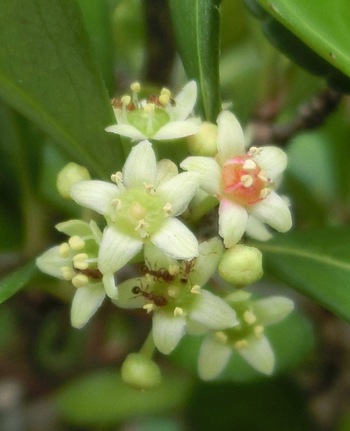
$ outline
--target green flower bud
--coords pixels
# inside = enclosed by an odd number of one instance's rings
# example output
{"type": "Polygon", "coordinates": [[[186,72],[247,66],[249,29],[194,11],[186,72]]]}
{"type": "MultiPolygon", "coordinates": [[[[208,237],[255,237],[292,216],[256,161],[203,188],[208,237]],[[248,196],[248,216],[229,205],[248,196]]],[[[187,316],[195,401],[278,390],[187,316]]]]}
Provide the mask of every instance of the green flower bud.
{"type": "Polygon", "coordinates": [[[121,369],[121,375],[124,382],[136,389],[144,390],[153,388],[157,386],[161,383],[161,373],[159,368],[157,364],[148,357],[140,353],[132,353],[127,356],[124,362],[121,369]]]}
{"type": "Polygon", "coordinates": [[[84,167],[75,163],[71,162],[66,165],[58,174],[57,181],[56,185],[58,190],[62,197],[67,199],[71,199],[70,190],[73,184],[79,181],[84,180],[90,180],[90,175],[87,169],[84,167]]]}
{"type": "Polygon", "coordinates": [[[263,275],[262,260],[262,253],[256,248],[241,244],[239,244],[225,251],[219,264],[218,271],[221,277],[227,281],[238,286],[244,286],[252,283],[260,279],[263,275]]]}
{"type": "Polygon", "coordinates": [[[216,155],[218,151],[217,146],[217,138],[218,134],[216,125],[209,122],[203,122],[200,126],[199,132],[194,135],[188,137],[187,140],[188,148],[189,152],[193,155],[202,156],[207,156],[211,157],[216,155]]]}

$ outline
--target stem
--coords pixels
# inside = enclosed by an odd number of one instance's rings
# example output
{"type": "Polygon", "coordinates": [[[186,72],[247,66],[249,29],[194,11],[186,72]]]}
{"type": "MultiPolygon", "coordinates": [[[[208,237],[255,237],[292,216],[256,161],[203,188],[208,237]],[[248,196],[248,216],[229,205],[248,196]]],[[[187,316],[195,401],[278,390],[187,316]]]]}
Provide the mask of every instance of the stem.
{"type": "Polygon", "coordinates": [[[141,348],[139,352],[141,354],[151,359],[154,353],[155,349],[155,343],[154,345],[152,330],[151,330],[148,335],[141,348]]]}

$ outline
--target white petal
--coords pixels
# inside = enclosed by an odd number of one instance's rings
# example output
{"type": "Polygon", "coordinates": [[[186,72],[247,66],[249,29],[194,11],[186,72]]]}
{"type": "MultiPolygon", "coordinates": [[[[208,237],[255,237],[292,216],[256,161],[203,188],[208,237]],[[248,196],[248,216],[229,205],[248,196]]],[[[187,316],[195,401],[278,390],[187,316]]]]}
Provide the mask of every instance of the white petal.
{"type": "Polygon", "coordinates": [[[192,232],[181,222],[177,219],[173,218],[168,218],[157,232],[151,238],[151,242],[169,256],[175,258],[175,259],[188,260],[198,256],[198,243],[196,238],[192,232]]]}
{"type": "MultiPolygon", "coordinates": [[[[132,292],[132,289],[136,286],[141,287],[147,285],[146,281],[144,277],[135,278],[129,279],[123,282],[118,285],[118,299],[113,301],[113,303],[122,308],[131,309],[142,308],[146,303],[145,299],[142,295],[138,295],[132,292]]],[[[148,285],[150,283],[148,280],[148,285]]],[[[151,286],[148,287],[151,288],[151,286]]]]}
{"type": "Polygon", "coordinates": [[[123,179],[125,187],[133,187],[143,185],[143,183],[154,185],[156,181],[157,169],[157,164],[155,154],[149,141],[143,141],[133,147],[125,163],[123,170],[123,179]]]}
{"type": "Polygon", "coordinates": [[[199,174],[192,172],[184,172],[172,178],[168,181],[161,184],[157,189],[157,195],[161,196],[164,202],[169,202],[172,206],[172,215],[176,216],[184,212],[187,208],[189,203],[193,197],[198,187],[199,183],[199,174]]]}
{"type": "Polygon", "coordinates": [[[117,124],[119,125],[114,125],[106,127],[105,129],[108,133],[109,132],[121,135],[130,138],[134,141],[139,141],[143,139],[144,139],[148,138],[142,134],[138,129],[133,126],[126,124],[117,124]]]}
{"type": "Polygon", "coordinates": [[[111,273],[109,274],[105,274],[103,277],[103,283],[105,291],[108,297],[110,297],[112,299],[117,299],[118,297],[118,288],[116,287],[114,275],[115,274],[111,273]]]}
{"type": "Polygon", "coordinates": [[[220,167],[214,158],[197,156],[190,156],[183,161],[180,165],[183,170],[198,172],[200,175],[200,187],[210,195],[215,196],[219,194],[221,190],[221,171],[220,167]]]}
{"type": "Polygon", "coordinates": [[[220,374],[227,364],[232,354],[232,350],[229,346],[219,343],[211,336],[207,336],[204,340],[201,346],[199,354],[198,363],[198,373],[201,379],[206,380],[210,380],[215,378],[220,374]]]}
{"type": "Polygon", "coordinates": [[[62,273],[62,269],[61,271],[62,266],[67,266],[72,267],[72,260],[70,257],[66,258],[59,257],[59,246],[55,246],[44,252],[44,253],[36,259],[36,264],[40,270],[44,273],[49,275],[60,279],[64,279],[62,273]]]}
{"type": "Polygon", "coordinates": [[[248,347],[237,350],[240,355],[255,369],[260,372],[268,375],[272,374],[274,366],[275,360],[275,356],[270,344],[266,337],[264,335],[259,339],[248,339],[248,347]]]}
{"type": "Polygon", "coordinates": [[[78,328],[82,328],[87,322],[95,313],[102,303],[105,296],[105,292],[103,287],[101,283],[98,283],[79,288],[78,288],[75,294],[72,302],[71,311],[71,323],[73,327],[78,328]]]}
{"type": "Polygon", "coordinates": [[[287,156],[285,152],[281,149],[277,147],[273,146],[267,146],[261,148],[257,155],[253,159],[263,171],[265,176],[270,179],[275,180],[285,169],[287,165],[287,156]]]}
{"type": "Polygon", "coordinates": [[[197,284],[202,286],[206,283],[216,270],[219,262],[221,258],[223,251],[223,246],[221,241],[218,237],[214,237],[208,241],[205,241],[199,244],[199,255],[194,263],[193,270],[191,274],[191,281],[193,285],[197,284]]]}
{"type": "Polygon", "coordinates": [[[219,150],[218,159],[221,164],[228,159],[234,156],[242,155],[246,153],[244,143],[244,135],[241,127],[239,123],[234,114],[228,111],[222,111],[219,115],[217,120],[218,128],[218,152],[219,150]]]}
{"type": "Polygon", "coordinates": [[[270,325],[279,322],[284,319],[293,311],[294,307],[294,303],[291,299],[281,296],[272,296],[272,297],[254,301],[253,306],[254,313],[259,321],[264,325],[270,325]]]}
{"type": "Polygon", "coordinates": [[[168,159],[161,159],[157,164],[157,175],[156,184],[157,186],[166,181],[174,177],[178,174],[178,169],[175,163],[168,159]]]}
{"type": "Polygon", "coordinates": [[[195,105],[197,98],[197,85],[195,81],[191,81],[187,83],[176,97],[176,104],[171,110],[171,114],[172,120],[185,120],[189,115],[192,111],[195,105]]]}
{"type": "Polygon", "coordinates": [[[141,240],[133,238],[119,231],[113,226],[105,227],[98,257],[98,269],[104,274],[113,273],[119,269],[127,263],[142,249],[143,243],[141,240]]]}
{"type": "Polygon", "coordinates": [[[170,265],[174,265],[178,264],[176,260],[166,255],[157,247],[151,243],[145,243],[144,250],[145,263],[149,268],[154,269],[162,269],[160,268],[167,269],[170,265]]]}
{"type": "Polygon", "coordinates": [[[189,315],[189,318],[203,324],[209,329],[218,330],[226,329],[234,326],[238,324],[235,311],[223,300],[219,297],[206,290],[202,290],[195,303],[192,310],[189,315]]]}
{"type": "Polygon", "coordinates": [[[224,240],[225,247],[229,248],[236,244],[242,237],[246,229],[248,218],[247,212],[245,208],[237,204],[228,201],[224,199],[220,200],[219,213],[219,234],[224,240]]]}
{"type": "Polygon", "coordinates": [[[82,236],[91,235],[91,229],[89,223],[87,223],[81,220],[74,219],[64,222],[58,223],[55,227],[58,231],[63,233],[69,236],[77,235],[82,236]]]}
{"type": "Polygon", "coordinates": [[[267,240],[272,238],[272,234],[270,232],[262,222],[256,218],[250,215],[249,214],[246,230],[246,234],[250,237],[254,239],[256,239],[260,241],[267,241],[267,240]]]}
{"type": "Polygon", "coordinates": [[[199,132],[199,125],[194,123],[190,121],[171,121],[160,128],[152,138],[154,140],[171,140],[193,135],[199,132]]]}
{"type": "Polygon", "coordinates": [[[153,339],[156,346],[159,351],[164,354],[168,354],[172,352],[179,342],[183,336],[185,332],[185,318],[181,316],[175,316],[171,313],[162,311],[154,313],[153,318],[152,325],[153,339]]]}
{"type": "Polygon", "coordinates": [[[260,202],[252,206],[250,211],[252,215],[260,220],[260,221],[269,225],[275,229],[280,232],[286,232],[291,228],[292,224],[292,220],[290,210],[286,202],[278,195],[273,191],[267,198],[260,202]]]}
{"type": "Polygon", "coordinates": [[[100,214],[106,215],[111,212],[111,202],[119,196],[119,190],[117,186],[111,183],[97,180],[92,180],[90,181],[81,181],[74,184],[71,189],[71,195],[74,201],[80,205],[93,210],[100,214]]]}

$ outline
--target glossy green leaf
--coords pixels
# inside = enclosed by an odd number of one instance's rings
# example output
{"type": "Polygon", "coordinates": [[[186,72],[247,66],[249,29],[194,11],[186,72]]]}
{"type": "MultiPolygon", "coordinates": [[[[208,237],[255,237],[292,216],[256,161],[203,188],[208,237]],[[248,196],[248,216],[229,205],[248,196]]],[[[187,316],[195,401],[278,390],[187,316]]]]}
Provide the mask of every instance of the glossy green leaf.
{"type": "Polygon", "coordinates": [[[158,388],[148,391],[139,391],[129,387],[122,381],[117,371],[101,371],[80,378],[61,388],[54,397],[55,404],[60,416],[67,422],[82,425],[101,425],[112,424],[133,417],[150,414],[155,414],[179,407],[186,401],[191,385],[190,381],[181,376],[163,376],[162,384],[158,388]]]}
{"type": "Polygon", "coordinates": [[[215,122],[221,107],[219,84],[219,55],[220,27],[219,0],[169,0],[170,9],[178,48],[184,67],[189,79],[195,79],[199,86],[199,99],[197,107],[204,120],[215,122]]]}
{"type": "Polygon", "coordinates": [[[26,265],[15,271],[9,275],[0,280],[0,303],[2,303],[8,299],[16,293],[21,289],[26,286],[26,284],[30,281],[37,271],[37,269],[34,262],[31,262],[26,265]]]}
{"type": "Polygon", "coordinates": [[[268,242],[255,244],[263,252],[264,259],[264,269],[297,290],[314,300],[345,320],[350,321],[350,227],[335,227],[333,228],[323,228],[307,231],[294,232],[278,236],[268,242]]]}
{"type": "Polygon", "coordinates": [[[0,4],[0,96],[10,105],[37,124],[47,133],[75,160],[85,165],[100,176],[107,177],[123,163],[123,155],[121,149],[117,144],[117,138],[106,133],[103,128],[115,121],[106,90],[93,60],[88,40],[77,3],[68,0],[2,0],[0,4]]]}
{"type": "Polygon", "coordinates": [[[348,0],[339,0],[335,1],[323,0],[258,0],[258,3],[264,7],[267,11],[308,46],[317,53],[325,60],[348,76],[350,76],[350,10],[348,0]]]}

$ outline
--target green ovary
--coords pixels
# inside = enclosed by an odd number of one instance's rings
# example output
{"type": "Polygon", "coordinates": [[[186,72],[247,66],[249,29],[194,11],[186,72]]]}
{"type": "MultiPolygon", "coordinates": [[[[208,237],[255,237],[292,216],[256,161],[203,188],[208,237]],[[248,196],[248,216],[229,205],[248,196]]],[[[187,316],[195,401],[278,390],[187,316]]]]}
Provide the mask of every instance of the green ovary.
{"type": "Polygon", "coordinates": [[[144,239],[158,230],[166,219],[166,215],[163,209],[164,203],[157,196],[150,193],[143,187],[130,189],[120,197],[120,202],[116,211],[115,222],[119,229],[131,236],[144,239]]]}
{"type": "Polygon", "coordinates": [[[147,112],[143,109],[139,108],[129,112],[128,113],[127,117],[129,124],[133,126],[146,136],[152,137],[158,130],[170,121],[170,117],[168,113],[164,110],[160,108],[156,108],[151,112],[147,112]]]}

